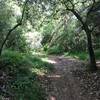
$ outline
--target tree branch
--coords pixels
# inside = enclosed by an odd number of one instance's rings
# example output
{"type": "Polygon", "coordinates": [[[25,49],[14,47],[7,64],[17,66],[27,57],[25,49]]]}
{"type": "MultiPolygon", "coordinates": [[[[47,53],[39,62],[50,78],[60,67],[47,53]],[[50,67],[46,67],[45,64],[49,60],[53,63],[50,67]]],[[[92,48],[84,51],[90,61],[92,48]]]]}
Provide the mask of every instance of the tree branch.
{"type": "Polygon", "coordinates": [[[75,9],[71,9],[69,8],[68,7],[65,2],[64,0],[63,1],[62,3],[65,5],[66,10],[72,12],[75,16],[81,23],[85,31],[89,31],[86,33],[90,32],[90,31],[86,22],[83,21],[83,19],[78,13],[75,9]]]}

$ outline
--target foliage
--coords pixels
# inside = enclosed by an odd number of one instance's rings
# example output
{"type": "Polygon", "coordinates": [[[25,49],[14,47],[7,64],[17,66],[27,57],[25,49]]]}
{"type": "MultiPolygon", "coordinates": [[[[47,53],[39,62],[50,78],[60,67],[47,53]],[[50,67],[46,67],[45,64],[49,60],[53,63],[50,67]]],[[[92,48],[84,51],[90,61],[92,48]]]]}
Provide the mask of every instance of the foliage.
{"type": "MultiPolygon", "coordinates": [[[[100,15],[99,8],[100,10],[99,4],[100,6],[99,0],[89,0],[91,1],[85,0],[28,0],[27,5],[25,5],[25,13],[23,17],[22,24],[21,22],[20,27],[15,28],[9,37],[4,45],[4,48],[2,48],[3,52],[1,56],[0,57],[0,71],[2,71],[7,78],[7,81],[5,77],[5,80],[4,85],[6,85],[6,89],[9,93],[13,95],[12,98],[16,100],[44,100],[44,90],[43,92],[40,85],[40,81],[37,78],[38,76],[43,75],[49,71],[50,70],[52,70],[52,65],[47,63],[43,61],[38,57],[37,57],[30,53],[31,49],[32,51],[36,45],[36,44],[40,44],[39,47],[39,51],[42,43],[43,47],[43,50],[48,54],[62,54],[66,51],[65,56],[69,56],[83,60],[87,60],[88,59],[87,50],[87,43],[88,45],[88,50],[90,50],[90,57],[94,60],[92,64],[93,65],[95,65],[95,59],[92,48],[93,49],[99,49],[95,51],[96,59],[100,59],[100,49],[99,51],[100,45],[99,33],[100,31],[100,24],[97,19],[99,19],[100,15]],[[34,32],[38,33],[40,33],[35,36],[34,32]],[[92,41],[93,43],[93,48],[92,47],[92,41]],[[31,33],[33,34],[28,34],[31,33]],[[91,37],[92,34],[92,39],[91,37]]],[[[0,3],[0,47],[1,49],[3,43],[6,38],[5,38],[11,29],[19,23],[22,15],[23,15],[23,5],[25,0],[1,0],[0,3]]],[[[3,96],[7,94],[2,93],[3,96]]],[[[37,49],[33,50],[37,52],[37,49]]]]}
{"type": "MultiPolygon", "coordinates": [[[[73,51],[75,52],[67,52],[63,54],[67,57],[71,57],[77,59],[84,60],[88,60],[89,57],[88,56],[87,52],[79,52],[73,51]]],[[[95,56],[98,61],[100,58],[100,50],[98,49],[96,50],[95,51],[95,56]]]]}
{"type": "MultiPolygon", "coordinates": [[[[22,51],[20,52],[25,52],[29,51],[32,46],[29,45],[31,44],[26,43],[26,39],[24,36],[25,34],[30,32],[34,29],[42,34],[43,38],[41,43],[42,43],[43,46],[48,45],[52,46],[56,46],[58,44],[65,49],[63,50],[66,51],[73,51],[73,49],[76,51],[86,51],[86,36],[82,30],[82,26],[79,21],[78,23],[74,15],[71,14],[65,10],[65,6],[61,1],[63,0],[57,1],[47,1],[43,0],[43,1],[38,0],[36,3],[36,1],[32,1],[30,0],[27,5],[25,10],[25,14],[22,26],[16,29],[9,38],[5,46],[5,50],[6,48],[10,48],[13,50],[22,51]]],[[[23,1],[14,1],[8,0],[4,1],[4,0],[0,3],[3,3],[0,6],[1,8],[3,4],[3,9],[0,10],[1,13],[0,18],[1,24],[0,22],[1,34],[1,41],[0,46],[2,43],[2,42],[8,31],[8,29],[12,28],[18,21],[20,19],[23,8],[22,3],[23,5],[23,1]],[[17,11],[16,13],[15,9],[16,7],[17,11]]],[[[91,7],[92,1],[88,2],[89,1],[83,1],[84,5],[77,5],[82,3],[82,1],[76,2],[78,1],[72,2],[74,4],[79,6],[75,6],[75,10],[76,8],[78,10],[80,15],[82,15],[83,19],[88,21],[89,18],[91,19],[90,17],[88,18],[86,20],[85,15],[89,9],[88,7],[86,11],[83,10],[90,5],[90,9],[91,7]]],[[[64,3],[68,4],[68,8],[72,6],[69,0],[64,3]]],[[[38,42],[38,39],[37,41],[34,42],[38,42]]],[[[97,40],[97,38],[94,39],[97,40]]]]}
{"type": "Polygon", "coordinates": [[[18,25],[20,17],[22,16],[22,11],[21,11],[23,7],[19,6],[19,5],[17,1],[7,0],[4,1],[5,0],[0,1],[0,8],[1,6],[0,13],[0,29],[1,29],[0,33],[1,31],[0,38],[1,36],[0,41],[0,49],[1,51],[2,47],[3,42],[4,44],[3,48],[3,49],[10,48],[13,50],[17,50],[22,52],[26,52],[28,48],[28,45],[25,40],[25,37],[22,35],[25,34],[25,27],[21,27],[23,26],[17,28],[16,30],[16,28],[12,31],[11,31],[13,28],[14,27],[17,25],[18,25]],[[11,35],[9,32],[12,32],[11,35]],[[8,37],[7,40],[6,39],[6,37],[8,37]],[[4,42],[5,40],[6,40],[5,44],[4,42]],[[7,34],[9,33],[9,35],[7,34]]]}
{"type": "Polygon", "coordinates": [[[88,57],[87,53],[83,52],[68,52],[64,54],[66,57],[71,57],[77,59],[83,60],[87,60],[88,58],[88,57]]]}
{"type": "Polygon", "coordinates": [[[99,60],[100,58],[100,49],[96,49],[98,50],[95,50],[95,55],[97,60],[99,60]]]}
{"type": "Polygon", "coordinates": [[[12,32],[12,33],[6,43],[6,45],[5,49],[18,50],[16,51],[23,52],[24,53],[29,51],[30,50],[32,49],[30,48],[28,43],[26,41],[26,37],[24,36],[25,32],[24,34],[22,27],[20,27],[18,28],[12,32]]]}
{"type": "Polygon", "coordinates": [[[72,18],[72,20],[71,18],[67,24],[68,24],[67,28],[65,25],[63,31],[59,37],[55,42],[57,45],[59,43],[64,49],[65,52],[72,51],[72,52],[77,51],[82,51],[80,52],[85,51],[86,51],[86,34],[85,36],[84,32],[80,32],[76,31],[77,29],[76,24],[77,26],[77,24],[76,20],[72,18]]]}
{"type": "MultiPolygon", "coordinates": [[[[27,99],[31,100],[35,99],[33,100],[45,100],[45,95],[42,88],[41,89],[40,82],[37,77],[39,76],[37,75],[41,75],[41,73],[44,73],[44,75],[47,71],[51,70],[52,66],[52,65],[42,61],[38,58],[33,55],[34,56],[27,55],[25,54],[12,51],[7,50],[5,51],[4,51],[0,59],[0,65],[1,63],[0,70],[3,71],[7,76],[8,77],[9,77],[6,83],[6,88],[8,92],[9,93],[13,95],[13,97],[12,95],[13,100],[27,100],[27,99]],[[40,73],[37,72],[42,72],[40,73]]],[[[3,93],[2,95],[4,95],[3,93]]]]}
{"type": "Polygon", "coordinates": [[[43,38],[41,44],[42,42],[43,46],[49,43],[51,39],[52,35],[52,31],[54,28],[54,22],[50,21],[52,22],[47,23],[46,27],[45,25],[41,28],[43,28],[42,31],[43,29],[42,35],[43,33],[43,38]]]}
{"type": "Polygon", "coordinates": [[[48,47],[47,53],[50,54],[62,54],[64,51],[62,47],[58,45],[59,46],[53,46],[49,48],[48,47]]]}

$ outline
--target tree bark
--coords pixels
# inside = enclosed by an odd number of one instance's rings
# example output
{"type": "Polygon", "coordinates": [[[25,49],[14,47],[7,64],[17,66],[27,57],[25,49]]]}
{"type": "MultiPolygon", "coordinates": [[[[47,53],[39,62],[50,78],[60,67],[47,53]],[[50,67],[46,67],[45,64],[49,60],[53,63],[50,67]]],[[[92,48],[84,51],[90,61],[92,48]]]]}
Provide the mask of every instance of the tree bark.
{"type": "Polygon", "coordinates": [[[92,43],[91,34],[91,32],[90,34],[87,30],[86,32],[88,32],[87,35],[87,37],[88,49],[90,61],[90,70],[94,71],[97,70],[96,62],[95,57],[95,56],[92,43]]]}

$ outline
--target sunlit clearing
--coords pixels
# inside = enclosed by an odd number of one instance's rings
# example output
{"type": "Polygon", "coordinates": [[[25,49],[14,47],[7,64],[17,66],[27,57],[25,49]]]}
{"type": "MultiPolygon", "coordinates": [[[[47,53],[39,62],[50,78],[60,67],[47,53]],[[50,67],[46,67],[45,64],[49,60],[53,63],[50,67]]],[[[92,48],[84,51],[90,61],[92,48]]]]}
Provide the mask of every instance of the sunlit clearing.
{"type": "Polygon", "coordinates": [[[47,74],[47,70],[41,69],[33,68],[30,70],[34,73],[36,73],[36,74],[41,76],[45,75],[46,72],[47,74]]]}
{"type": "Polygon", "coordinates": [[[48,75],[50,76],[46,76],[49,78],[61,78],[61,75],[48,75]]]}
{"type": "Polygon", "coordinates": [[[43,58],[41,60],[52,64],[56,64],[57,62],[56,61],[43,58]]]}

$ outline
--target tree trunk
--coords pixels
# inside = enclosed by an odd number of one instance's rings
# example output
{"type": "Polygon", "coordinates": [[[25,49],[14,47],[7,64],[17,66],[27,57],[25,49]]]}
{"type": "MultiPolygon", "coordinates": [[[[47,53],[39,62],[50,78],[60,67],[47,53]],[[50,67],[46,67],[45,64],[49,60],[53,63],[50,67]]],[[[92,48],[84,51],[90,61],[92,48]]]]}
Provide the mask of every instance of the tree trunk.
{"type": "Polygon", "coordinates": [[[92,44],[91,33],[88,31],[86,31],[87,35],[88,48],[89,55],[90,61],[90,70],[93,71],[97,70],[96,62],[95,57],[95,56],[92,44]],[[87,34],[87,32],[88,32],[88,33],[87,34]]]}

